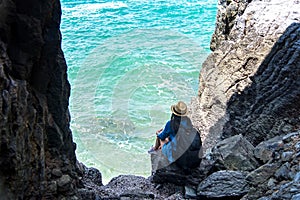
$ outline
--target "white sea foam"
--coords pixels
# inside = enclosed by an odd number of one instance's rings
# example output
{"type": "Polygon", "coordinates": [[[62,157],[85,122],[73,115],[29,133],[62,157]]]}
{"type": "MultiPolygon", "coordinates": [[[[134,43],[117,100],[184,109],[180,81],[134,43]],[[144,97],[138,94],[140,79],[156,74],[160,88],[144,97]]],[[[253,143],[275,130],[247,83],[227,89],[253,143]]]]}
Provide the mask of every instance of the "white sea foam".
{"type": "Polygon", "coordinates": [[[62,24],[63,46],[68,65],[68,74],[72,89],[70,108],[72,118],[71,127],[77,147],[77,158],[88,166],[100,169],[105,184],[112,177],[122,174],[131,174],[149,176],[151,167],[147,150],[153,143],[155,139],[155,131],[163,126],[170,117],[170,105],[180,99],[189,103],[191,96],[196,96],[198,75],[201,64],[208,52],[202,48],[209,46],[210,36],[214,29],[214,20],[207,16],[215,16],[216,12],[211,10],[211,4],[206,4],[207,0],[160,0],[156,1],[136,0],[92,0],[86,1],[62,0],[62,24]],[[205,9],[198,3],[204,3],[205,9]],[[203,8],[205,15],[201,15],[203,8]],[[192,2],[191,6],[188,2],[192,2]]]}
{"type": "Polygon", "coordinates": [[[108,9],[113,9],[126,8],[129,6],[125,3],[121,2],[107,2],[105,3],[99,3],[83,4],[77,5],[73,7],[71,7],[63,6],[63,10],[70,11],[89,11],[93,10],[108,9]]]}

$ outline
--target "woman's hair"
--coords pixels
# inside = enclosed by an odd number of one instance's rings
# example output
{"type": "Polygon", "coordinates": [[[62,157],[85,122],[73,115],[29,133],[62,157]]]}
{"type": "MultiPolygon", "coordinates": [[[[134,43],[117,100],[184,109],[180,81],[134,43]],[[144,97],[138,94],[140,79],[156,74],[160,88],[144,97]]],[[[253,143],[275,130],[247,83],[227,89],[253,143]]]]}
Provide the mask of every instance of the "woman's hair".
{"type": "Polygon", "coordinates": [[[174,114],[172,114],[171,119],[171,128],[175,133],[176,135],[181,125],[182,121],[186,121],[187,125],[187,127],[192,127],[192,123],[190,119],[191,118],[186,117],[188,116],[183,116],[181,117],[174,114]]]}

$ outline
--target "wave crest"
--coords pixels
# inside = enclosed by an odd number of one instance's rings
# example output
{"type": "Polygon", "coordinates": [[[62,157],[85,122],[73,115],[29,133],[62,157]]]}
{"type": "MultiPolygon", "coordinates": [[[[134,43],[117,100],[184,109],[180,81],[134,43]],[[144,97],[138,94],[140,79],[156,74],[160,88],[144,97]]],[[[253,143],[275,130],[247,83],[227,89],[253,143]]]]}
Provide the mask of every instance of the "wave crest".
{"type": "Polygon", "coordinates": [[[121,2],[107,2],[105,3],[97,3],[85,4],[77,5],[73,7],[64,7],[63,10],[86,10],[84,11],[90,10],[88,11],[93,10],[110,9],[117,9],[122,8],[126,8],[129,6],[125,3],[121,2]]]}

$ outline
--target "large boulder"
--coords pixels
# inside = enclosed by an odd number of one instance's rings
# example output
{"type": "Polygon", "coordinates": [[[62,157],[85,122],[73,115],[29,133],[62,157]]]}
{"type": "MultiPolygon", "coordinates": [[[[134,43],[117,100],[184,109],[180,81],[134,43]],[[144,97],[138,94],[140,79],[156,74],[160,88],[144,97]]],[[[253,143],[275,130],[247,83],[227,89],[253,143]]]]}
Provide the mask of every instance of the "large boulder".
{"type": "Polygon", "coordinates": [[[200,198],[215,199],[239,199],[245,195],[249,191],[249,187],[245,179],[247,174],[247,173],[236,171],[218,171],[209,176],[203,181],[199,184],[197,191],[197,193],[200,198]]]}
{"type": "MultiPolygon", "coordinates": [[[[264,141],[260,143],[255,147],[254,152],[255,157],[261,161],[261,162],[265,163],[273,159],[275,155],[275,153],[284,147],[285,143],[287,143],[291,141],[293,141],[293,139],[299,137],[299,130],[298,132],[294,132],[284,135],[277,136],[268,140],[264,141]]],[[[283,157],[282,159],[285,161],[289,160],[289,159],[293,154],[292,150],[288,152],[284,152],[283,157]]],[[[295,145],[296,151],[298,147],[298,151],[299,150],[298,143],[296,143],[295,145]]]]}
{"type": "Polygon", "coordinates": [[[250,173],[247,175],[246,179],[251,185],[256,186],[260,184],[262,184],[266,182],[272,177],[279,167],[279,164],[275,163],[271,163],[273,164],[265,164],[254,170],[250,173]]]}
{"type": "Polygon", "coordinates": [[[283,136],[277,136],[275,137],[270,139],[262,142],[257,145],[254,150],[254,154],[257,159],[264,163],[268,162],[269,161],[273,158],[274,152],[279,149],[283,146],[283,140],[282,142],[283,136]]]}
{"type": "Polygon", "coordinates": [[[232,137],[231,137],[224,140],[218,143],[217,144],[212,150],[211,156],[212,156],[214,160],[224,167],[225,169],[230,170],[250,171],[256,169],[259,165],[253,154],[254,146],[249,142],[241,135],[237,135],[232,137]]]}
{"type": "MultiPolygon", "coordinates": [[[[150,152],[151,156],[152,175],[151,178],[153,182],[158,183],[172,183],[178,185],[184,185],[188,184],[197,185],[199,181],[199,174],[197,170],[200,164],[202,156],[201,144],[201,140],[198,132],[194,128],[192,133],[190,131],[188,135],[184,134],[187,132],[182,132],[185,136],[178,141],[177,146],[177,151],[172,152],[176,162],[171,163],[170,164],[168,160],[161,150],[158,150],[150,152]]],[[[179,132],[176,134],[180,134],[179,132]]]]}

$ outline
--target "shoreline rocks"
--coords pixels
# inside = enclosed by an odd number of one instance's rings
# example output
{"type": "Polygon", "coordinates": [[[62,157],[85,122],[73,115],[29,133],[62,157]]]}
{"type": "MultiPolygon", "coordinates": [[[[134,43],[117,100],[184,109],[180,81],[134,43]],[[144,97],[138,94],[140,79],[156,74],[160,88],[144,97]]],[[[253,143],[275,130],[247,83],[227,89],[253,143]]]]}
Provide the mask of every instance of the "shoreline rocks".
{"type": "Polygon", "coordinates": [[[146,178],[130,175],[124,175],[113,178],[107,185],[103,185],[101,174],[97,169],[85,167],[77,161],[75,153],[76,145],[72,139],[68,106],[70,87],[67,78],[67,68],[61,47],[61,37],[59,29],[61,10],[59,0],[38,2],[16,1],[2,0],[0,4],[0,86],[1,90],[0,103],[0,126],[1,134],[0,151],[0,197],[6,199],[172,199],[199,198],[259,200],[290,199],[295,200],[299,199],[300,189],[300,126],[299,110],[300,94],[300,23],[299,19],[300,2],[275,0],[264,1],[254,0],[219,1],[220,9],[218,16],[216,30],[212,40],[211,47],[214,51],[204,63],[200,75],[199,96],[192,101],[191,117],[195,125],[201,132],[205,154],[199,167],[189,172],[182,172],[172,165],[161,168],[159,176],[146,178]]]}
{"type": "MultiPolygon", "coordinates": [[[[85,190],[82,190],[85,195],[90,191],[90,199],[104,198],[113,199],[183,199],[187,198],[192,199],[234,199],[255,200],[259,199],[263,200],[280,199],[286,200],[291,199],[297,199],[300,192],[299,182],[300,180],[300,153],[297,147],[300,140],[300,131],[284,135],[263,142],[252,149],[253,152],[263,148],[272,152],[270,157],[265,163],[259,162],[259,158],[248,157],[249,160],[256,159],[258,163],[256,167],[245,171],[242,167],[239,169],[232,166],[239,166],[240,160],[238,159],[232,160],[231,165],[224,165],[212,150],[211,154],[206,154],[203,158],[202,162],[199,167],[185,177],[184,181],[180,181],[180,174],[180,170],[172,165],[168,166],[163,173],[159,173],[159,179],[153,179],[153,175],[147,178],[131,175],[122,175],[114,178],[106,185],[100,186],[96,184],[93,186],[90,181],[88,186],[84,177],[82,180],[85,190]],[[270,142],[283,145],[268,146],[263,144],[270,144],[270,142]],[[291,156],[286,157],[287,152],[292,152],[291,156]],[[173,182],[177,176],[179,180],[173,182]],[[171,174],[174,179],[170,178],[171,174]]],[[[242,140],[247,140],[241,136],[233,136],[228,142],[227,146],[222,149],[227,153],[236,142],[242,140]]],[[[244,142],[240,145],[241,150],[248,145],[244,142]]],[[[216,147],[222,144],[222,140],[216,147]]]]}

